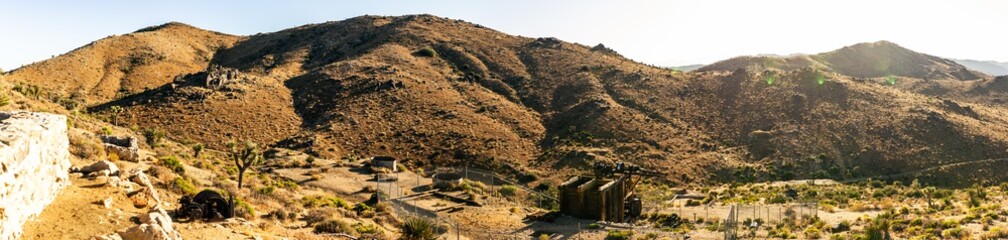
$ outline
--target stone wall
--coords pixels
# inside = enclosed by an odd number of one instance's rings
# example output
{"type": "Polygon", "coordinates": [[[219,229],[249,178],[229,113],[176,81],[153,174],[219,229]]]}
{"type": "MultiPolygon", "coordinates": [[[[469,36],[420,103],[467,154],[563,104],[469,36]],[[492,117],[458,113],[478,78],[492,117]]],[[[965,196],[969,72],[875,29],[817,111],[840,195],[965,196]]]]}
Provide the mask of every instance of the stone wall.
{"type": "Polygon", "coordinates": [[[17,112],[0,112],[0,240],[16,239],[21,235],[23,224],[31,218],[38,215],[46,206],[54,200],[60,190],[70,184],[68,170],[71,166],[69,158],[66,116],[43,113],[17,112]]]}

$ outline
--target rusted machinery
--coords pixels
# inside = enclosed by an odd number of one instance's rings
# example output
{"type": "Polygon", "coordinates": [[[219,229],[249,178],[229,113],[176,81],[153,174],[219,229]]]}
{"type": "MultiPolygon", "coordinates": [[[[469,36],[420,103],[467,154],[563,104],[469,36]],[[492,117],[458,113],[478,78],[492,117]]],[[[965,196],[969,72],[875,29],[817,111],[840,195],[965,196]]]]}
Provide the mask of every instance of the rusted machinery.
{"type": "Polygon", "coordinates": [[[227,200],[218,192],[211,190],[204,190],[193,196],[183,196],[180,200],[180,208],[174,212],[175,219],[187,219],[191,221],[199,219],[203,220],[224,219],[234,217],[234,207],[233,198],[229,197],[227,200]]]}
{"type": "Polygon", "coordinates": [[[659,172],[642,169],[638,166],[622,162],[616,163],[595,163],[595,176],[579,176],[571,178],[560,186],[560,212],[575,217],[614,222],[623,222],[630,221],[640,216],[642,211],[642,204],[640,199],[636,194],[634,190],[638,183],[645,177],[662,176],[663,174],[659,172]]]}

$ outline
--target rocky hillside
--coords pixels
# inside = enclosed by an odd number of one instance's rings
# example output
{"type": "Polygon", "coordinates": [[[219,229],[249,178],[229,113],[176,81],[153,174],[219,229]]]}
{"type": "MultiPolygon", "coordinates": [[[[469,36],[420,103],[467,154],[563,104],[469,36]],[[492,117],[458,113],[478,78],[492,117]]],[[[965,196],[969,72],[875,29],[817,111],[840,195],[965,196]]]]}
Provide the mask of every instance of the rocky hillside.
{"type": "MultiPolygon", "coordinates": [[[[94,114],[119,120],[119,125],[163,129],[171,139],[199,141],[217,149],[231,139],[244,139],[301,150],[323,157],[390,155],[404,157],[412,168],[468,164],[513,173],[526,179],[563,177],[588,171],[595,161],[619,160],[633,162],[668,173],[666,181],[677,182],[755,180],[773,178],[830,177],[839,179],[901,172],[926,166],[1006,156],[1008,115],[1003,108],[980,105],[958,99],[940,100],[904,85],[927,78],[964,80],[983,77],[945,60],[909,51],[887,42],[860,44],[825,54],[787,58],[740,58],[705,67],[702,71],[686,73],[648,66],[625,58],[608,49],[568,43],[552,38],[529,38],[513,36],[470,23],[426,15],[395,17],[365,16],[245,37],[217,35],[235,42],[222,41],[211,57],[162,73],[165,81],[149,83],[151,89],[91,104],[94,114]],[[768,69],[735,70],[754,59],[768,69]],[[902,76],[898,84],[864,77],[902,76]]],[[[75,74],[56,67],[69,62],[69,54],[32,66],[54,66],[45,74],[75,74]]],[[[163,35],[165,39],[185,39],[170,25],[135,34],[163,35]]],[[[26,76],[34,67],[15,70],[12,76],[26,76]]],[[[184,58],[165,58],[166,64],[189,61],[184,58]]],[[[101,74],[100,68],[83,74],[101,74]]]]}
{"type": "Polygon", "coordinates": [[[810,67],[821,70],[834,72],[853,77],[866,78],[897,76],[929,80],[974,80],[984,78],[985,74],[971,70],[959,64],[954,61],[916,52],[887,41],[880,41],[871,43],[861,43],[844,47],[834,51],[811,55],[803,55],[788,57],[739,57],[715,63],[700,69],[702,71],[731,71],[746,67],[755,67],[761,69],[793,70],[799,68],[810,67]]]}

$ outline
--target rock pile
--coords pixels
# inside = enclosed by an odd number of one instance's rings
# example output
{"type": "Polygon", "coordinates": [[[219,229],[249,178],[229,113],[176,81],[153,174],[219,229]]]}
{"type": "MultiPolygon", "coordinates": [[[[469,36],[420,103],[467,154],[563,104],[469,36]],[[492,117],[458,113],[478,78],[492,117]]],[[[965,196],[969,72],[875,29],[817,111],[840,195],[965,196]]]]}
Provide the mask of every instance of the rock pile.
{"type": "Polygon", "coordinates": [[[205,87],[217,90],[241,90],[239,89],[232,89],[228,85],[232,83],[240,83],[252,81],[253,78],[235,69],[223,67],[216,65],[211,65],[206,72],[205,87]]]}
{"type": "MultiPolygon", "coordinates": [[[[157,191],[152,184],[148,176],[139,167],[124,171],[117,171],[115,176],[109,176],[108,185],[115,187],[121,187],[127,190],[135,207],[145,207],[149,205],[149,201],[153,200],[153,209],[148,213],[137,216],[139,220],[140,224],[136,226],[120,230],[115,233],[107,235],[94,237],[97,239],[109,240],[154,239],[160,240],[165,239],[182,239],[181,234],[173,228],[171,217],[168,213],[162,206],[162,202],[157,191]],[[141,189],[137,191],[133,191],[134,185],[138,185],[141,189]]],[[[82,174],[85,169],[95,172],[101,172],[108,171],[109,168],[116,168],[114,164],[105,164],[99,162],[81,169],[82,174]],[[103,166],[109,166],[104,169],[103,166]]]]}
{"type": "Polygon", "coordinates": [[[60,191],[70,183],[68,174],[66,170],[70,167],[66,117],[61,115],[26,112],[0,112],[0,240],[17,239],[21,234],[23,224],[31,218],[38,215],[49,204],[54,200],[60,191]]]}

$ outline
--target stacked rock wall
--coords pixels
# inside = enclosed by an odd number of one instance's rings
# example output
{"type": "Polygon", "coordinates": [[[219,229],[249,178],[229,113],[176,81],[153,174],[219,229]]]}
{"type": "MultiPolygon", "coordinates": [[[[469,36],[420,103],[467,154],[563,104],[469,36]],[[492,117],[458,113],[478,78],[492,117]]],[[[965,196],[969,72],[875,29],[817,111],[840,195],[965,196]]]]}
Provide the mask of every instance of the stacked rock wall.
{"type": "Polygon", "coordinates": [[[21,235],[23,224],[31,218],[38,215],[47,205],[53,201],[61,190],[70,184],[68,170],[71,166],[69,158],[66,117],[61,115],[25,112],[0,112],[0,240],[16,239],[21,235]]]}

